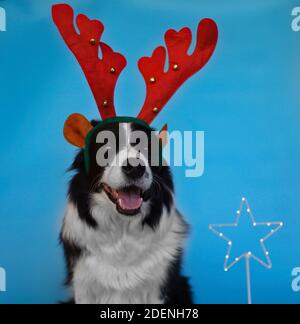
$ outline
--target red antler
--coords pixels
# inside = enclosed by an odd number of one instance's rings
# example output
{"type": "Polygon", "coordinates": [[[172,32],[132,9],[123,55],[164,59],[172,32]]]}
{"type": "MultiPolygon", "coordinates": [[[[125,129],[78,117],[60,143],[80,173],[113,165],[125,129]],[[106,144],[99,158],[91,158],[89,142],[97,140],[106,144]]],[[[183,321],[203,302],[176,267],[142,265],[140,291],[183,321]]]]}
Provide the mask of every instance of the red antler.
{"type": "Polygon", "coordinates": [[[202,68],[208,62],[216,47],[218,36],[218,31],[216,23],[210,19],[204,19],[199,24],[197,34],[197,41],[194,53],[189,56],[187,52],[191,44],[192,38],[192,34],[190,28],[184,28],[178,32],[174,30],[168,30],[165,35],[165,40],[168,51],[169,61],[169,67],[167,72],[164,71],[166,58],[166,49],[163,47],[158,47],[153,53],[152,57],[145,57],[140,59],[138,65],[140,71],[145,79],[147,95],[143,106],[138,118],[142,119],[150,124],[155,117],[159,113],[179,87],[190,77],[202,68]]]}
{"type": "Polygon", "coordinates": [[[56,25],[65,42],[73,53],[78,61],[84,73],[95,98],[99,110],[103,120],[116,115],[114,105],[114,92],[117,80],[120,74],[126,65],[126,59],[120,54],[113,51],[109,46],[99,41],[104,30],[103,24],[99,21],[90,19],[84,15],[78,15],[76,21],[80,34],[77,33],[73,25],[74,15],[73,8],[66,4],[53,5],[52,13],[53,19],[56,25]],[[100,46],[102,53],[102,59],[99,59],[98,52],[100,46]]]}

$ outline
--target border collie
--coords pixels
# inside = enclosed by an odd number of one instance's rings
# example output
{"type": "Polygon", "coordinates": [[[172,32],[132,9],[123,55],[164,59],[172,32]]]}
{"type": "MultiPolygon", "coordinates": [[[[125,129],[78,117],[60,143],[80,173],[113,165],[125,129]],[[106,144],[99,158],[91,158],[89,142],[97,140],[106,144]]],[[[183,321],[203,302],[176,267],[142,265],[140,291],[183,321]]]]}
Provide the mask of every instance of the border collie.
{"type": "Polygon", "coordinates": [[[188,226],[176,208],[171,172],[167,165],[152,166],[150,162],[153,154],[153,147],[149,144],[142,153],[136,150],[137,141],[131,138],[136,131],[144,133],[151,143],[151,130],[137,122],[114,122],[101,125],[92,120],[92,125],[97,127],[97,131],[92,134],[88,151],[89,168],[86,167],[87,161],[84,150],[79,152],[70,168],[74,173],[70,182],[68,200],[60,238],[64,248],[68,273],[67,284],[71,289],[72,303],[83,304],[192,304],[192,295],[188,279],[181,274],[182,253],[188,232],[188,226]],[[112,132],[118,142],[116,152],[110,157],[108,143],[97,143],[97,135],[107,131],[112,132]],[[105,166],[97,164],[97,153],[106,145],[107,150],[105,154],[109,162],[105,166]]]}

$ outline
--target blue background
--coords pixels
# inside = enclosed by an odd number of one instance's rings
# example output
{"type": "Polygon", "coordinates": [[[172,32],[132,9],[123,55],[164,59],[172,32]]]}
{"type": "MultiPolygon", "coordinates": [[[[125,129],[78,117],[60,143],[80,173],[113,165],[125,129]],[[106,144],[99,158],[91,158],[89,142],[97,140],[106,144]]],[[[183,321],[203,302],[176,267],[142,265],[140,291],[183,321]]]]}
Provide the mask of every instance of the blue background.
{"type": "MultiPolygon", "coordinates": [[[[162,43],[165,29],[188,26],[195,31],[199,19],[210,17],[217,21],[220,32],[218,48],[206,68],[184,85],[156,120],[155,126],[160,127],[168,120],[170,130],[205,130],[205,175],[200,178],[186,178],[184,168],[174,168],[178,205],[193,228],[186,255],[185,271],[191,278],[197,303],[246,303],[245,267],[242,262],[226,274],[222,268],[227,245],[207,230],[210,223],[229,223],[233,221],[242,196],[247,196],[257,221],[283,220],[286,227],[266,243],[275,267],[270,271],[253,262],[252,269],[253,301],[257,303],[300,303],[300,293],[294,293],[291,288],[291,270],[300,264],[300,117],[299,72],[300,34],[291,30],[291,11],[300,1],[288,0],[261,1],[219,0],[92,0],[70,1],[77,13],[82,12],[103,21],[107,28],[102,39],[127,57],[129,64],[119,80],[116,96],[119,115],[136,115],[143,102],[145,93],[144,82],[135,65],[139,57],[151,54],[154,47],[162,43]]],[[[0,33],[0,136],[1,140],[0,161],[0,265],[7,271],[7,293],[0,293],[0,303],[54,303],[67,295],[62,285],[64,277],[64,262],[57,238],[63,213],[67,185],[70,175],[64,173],[74,157],[74,149],[63,140],[62,127],[67,116],[74,112],[80,112],[91,118],[97,117],[97,109],[86,82],[76,62],[60,38],[51,20],[51,5],[56,1],[24,0],[0,1],[7,13],[7,32],[0,33]]],[[[240,247],[259,249],[245,228],[241,227],[240,247]]]]}

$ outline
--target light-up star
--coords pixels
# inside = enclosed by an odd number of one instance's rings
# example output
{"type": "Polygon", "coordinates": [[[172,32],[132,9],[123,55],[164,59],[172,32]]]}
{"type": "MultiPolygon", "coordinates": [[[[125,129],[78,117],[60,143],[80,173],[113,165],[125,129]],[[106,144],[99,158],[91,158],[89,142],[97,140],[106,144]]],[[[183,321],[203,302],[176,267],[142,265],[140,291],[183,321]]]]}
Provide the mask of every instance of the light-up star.
{"type": "Polygon", "coordinates": [[[227,252],[225,257],[224,268],[226,272],[232,268],[236,264],[243,259],[247,260],[246,261],[247,286],[248,294],[248,304],[252,303],[251,298],[250,263],[250,260],[253,259],[258,262],[263,266],[268,269],[272,269],[272,262],[268,250],[267,250],[264,242],[272,236],[283,227],[284,224],[281,222],[262,222],[258,223],[255,219],[252,212],[249,204],[246,198],[242,198],[239,210],[237,211],[237,215],[235,223],[231,224],[219,224],[209,225],[209,229],[215,234],[227,242],[228,247],[227,252]],[[269,228],[267,235],[261,238],[259,242],[261,246],[267,261],[265,261],[256,256],[252,251],[246,251],[236,258],[230,264],[230,259],[233,245],[233,241],[229,238],[223,233],[223,229],[228,228],[238,228],[240,221],[241,215],[244,208],[251,219],[253,227],[265,227],[269,228]]]}

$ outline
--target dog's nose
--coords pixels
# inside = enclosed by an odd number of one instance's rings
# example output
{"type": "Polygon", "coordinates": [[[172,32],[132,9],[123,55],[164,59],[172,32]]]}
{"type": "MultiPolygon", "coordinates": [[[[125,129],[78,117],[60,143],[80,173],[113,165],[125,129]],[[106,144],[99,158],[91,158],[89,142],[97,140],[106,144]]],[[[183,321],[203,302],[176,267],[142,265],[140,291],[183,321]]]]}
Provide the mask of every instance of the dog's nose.
{"type": "Polygon", "coordinates": [[[142,177],[145,174],[146,168],[143,162],[139,159],[133,158],[128,158],[126,162],[122,167],[122,169],[125,175],[130,178],[134,179],[138,179],[142,177]]]}

